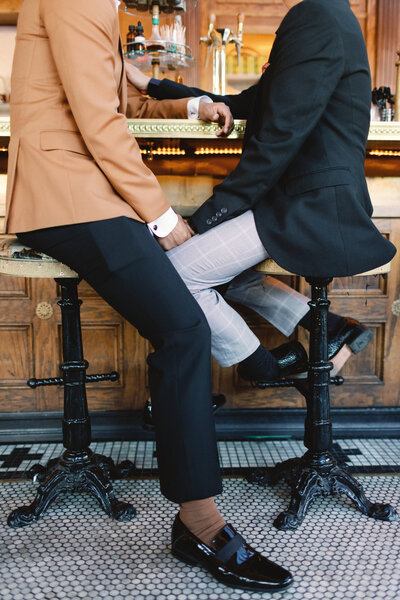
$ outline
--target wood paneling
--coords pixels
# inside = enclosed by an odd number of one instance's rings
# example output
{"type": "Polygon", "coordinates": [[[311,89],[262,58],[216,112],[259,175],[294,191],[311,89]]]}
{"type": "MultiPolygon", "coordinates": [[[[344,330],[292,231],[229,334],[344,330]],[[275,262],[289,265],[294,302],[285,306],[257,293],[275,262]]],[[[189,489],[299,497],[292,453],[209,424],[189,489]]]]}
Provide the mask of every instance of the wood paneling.
{"type": "Polygon", "coordinates": [[[23,0],[0,0],[0,25],[12,25],[16,24],[19,12],[23,4],[23,0]]]}

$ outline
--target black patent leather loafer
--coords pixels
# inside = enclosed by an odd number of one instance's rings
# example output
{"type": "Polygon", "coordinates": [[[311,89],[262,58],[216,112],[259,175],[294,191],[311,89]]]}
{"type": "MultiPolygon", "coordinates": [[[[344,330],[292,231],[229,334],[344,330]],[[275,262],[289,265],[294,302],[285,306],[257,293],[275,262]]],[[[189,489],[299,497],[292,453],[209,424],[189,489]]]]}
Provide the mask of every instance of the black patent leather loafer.
{"type": "Polygon", "coordinates": [[[242,589],[269,592],[284,590],[292,584],[293,578],[289,571],[270,561],[248,545],[241,535],[229,524],[222,528],[209,546],[192,534],[182,522],[178,514],[175,519],[172,530],[172,554],[183,562],[203,567],[221,583],[233,587],[242,589]]]}
{"type": "Polygon", "coordinates": [[[345,345],[348,345],[354,354],[361,352],[368,344],[371,340],[373,336],[372,330],[368,329],[357,321],[346,317],[342,317],[333,331],[328,335],[328,360],[333,359],[345,345]]]}

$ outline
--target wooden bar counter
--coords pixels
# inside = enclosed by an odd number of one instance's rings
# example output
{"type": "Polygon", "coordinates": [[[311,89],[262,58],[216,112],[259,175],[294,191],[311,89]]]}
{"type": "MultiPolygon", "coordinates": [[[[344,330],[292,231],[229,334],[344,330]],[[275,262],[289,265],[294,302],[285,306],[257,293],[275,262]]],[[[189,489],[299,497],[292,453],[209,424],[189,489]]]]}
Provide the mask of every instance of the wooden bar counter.
{"type": "MultiPolygon", "coordinates": [[[[60,316],[57,304],[59,292],[55,283],[49,280],[35,280],[0,277],[0,441],[59,439],[63,397],[61,388],[47,387],[30,390],[25,382],[31,377],[56,376],[61,355],[60,316]]],[[[335,278],[330,294],[332,311],[359,319],[375,331],[373,340],[364,352],[351,358],[343,371],[345,385],[331,391],[336,435],[397,435],[400,429],[400,377],[398,366],[400,355],[400,298],[399,255],[396,255],[389,277],[335,278]]],[[[85,357],[90,362],[89,373],[119,371],[120,382],[88,385],[88,397],[95,438],[100,439],[124,439],[148,436],[142,429],[140,415],[148,395],[146,357],[150,349],[148,343],[83,281],[79,286],[82,303],[82,322],[85,357]]],[[[216,126],[196,121],[129,120],[129,130],[137,137],[146,164],[155,172],[171,203],[184,215],[188,215],[211,194],[212,190],[236,165],[240,155],[245,122],[237,121],[232,135],[227,139],[215,138],[216,126]]],[[[221,368],[214,362],[213,380],[214,392],[226,394],[226,406],[216,417],[219,436],[244,435],[303,436],[304,400],[295,389],[259,390],[238,379],[235,368],[221,368]]],[[[372,123],[367,149],[366,170],[374,211],[374,220],[380,231],[400,249],[400,122],[372,123]]],[[[254,313],[239,308],[266,347],[273,347],[286,341],[282,335],[254,313]]],[[[9,118],[0,116],[0,194],[0,220],[4,221],[4,194],[9,125],[9,118]]],[[[309,291],[303,278],[287,277],[286,282],[306,295],[309,291]]],[[[304,330],[300,328],[295,334],[302,343],[306,341],[304,330]]]]}

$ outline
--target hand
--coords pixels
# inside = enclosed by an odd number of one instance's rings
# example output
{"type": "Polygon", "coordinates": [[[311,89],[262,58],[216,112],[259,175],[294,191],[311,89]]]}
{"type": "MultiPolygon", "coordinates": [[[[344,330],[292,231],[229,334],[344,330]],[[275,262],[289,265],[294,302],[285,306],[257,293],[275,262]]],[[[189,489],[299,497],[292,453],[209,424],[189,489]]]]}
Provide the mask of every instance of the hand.
{"type": "Polygon", "coordinates": [[[233,117],[229,108],[227,105],[221,102],[214,103],[199,102],[199,119],[206,121],[217,122],[221,127],[221,129],[217,131],[216,136],[226,137],[231,133],[234,127],[234,122],[233,117]]]}
{"type": "Polygon", "coordinates": [[[125,61],[125,66],[127,77],[129,82],[139,90],[142,94],[147,94],[147,90],[150,78],[143,73],[136,67],[129,62],[125,61]]]}
{"type": "Polygon", "coordinates": [[[183,219],[179,214],[178,217],[178,222],[177,224],[170,234],[162,238],[156,238],[162,248],[166,251],[178,246],[182,244],[193,236],[193,232],[187,223],[183,219]]]}

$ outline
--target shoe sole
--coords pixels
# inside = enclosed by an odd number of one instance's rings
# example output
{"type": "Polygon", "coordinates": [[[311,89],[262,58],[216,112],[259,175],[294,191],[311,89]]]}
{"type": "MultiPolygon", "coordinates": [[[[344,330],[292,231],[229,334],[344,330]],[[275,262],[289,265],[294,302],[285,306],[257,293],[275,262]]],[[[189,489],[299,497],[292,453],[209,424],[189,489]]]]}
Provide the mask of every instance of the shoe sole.
{"type": "Polygon", "coordinates": [[[293,580],[289,585],[279,588],[272,589],[264,588],[248,587],[227,583],[221,579],[214,575],[207,569],[198,561],[181,554],[177,551],[175,549],[171,549],[172,555],[179,560],[191,566],[198,566],[204,569],[215,579],[220,583],[229,587],[236,589],[241,589],[248,592],[254,591],[255,592],[269,592],[267,593],[281,592],[291,587],[293,583],[293,580]]]}

